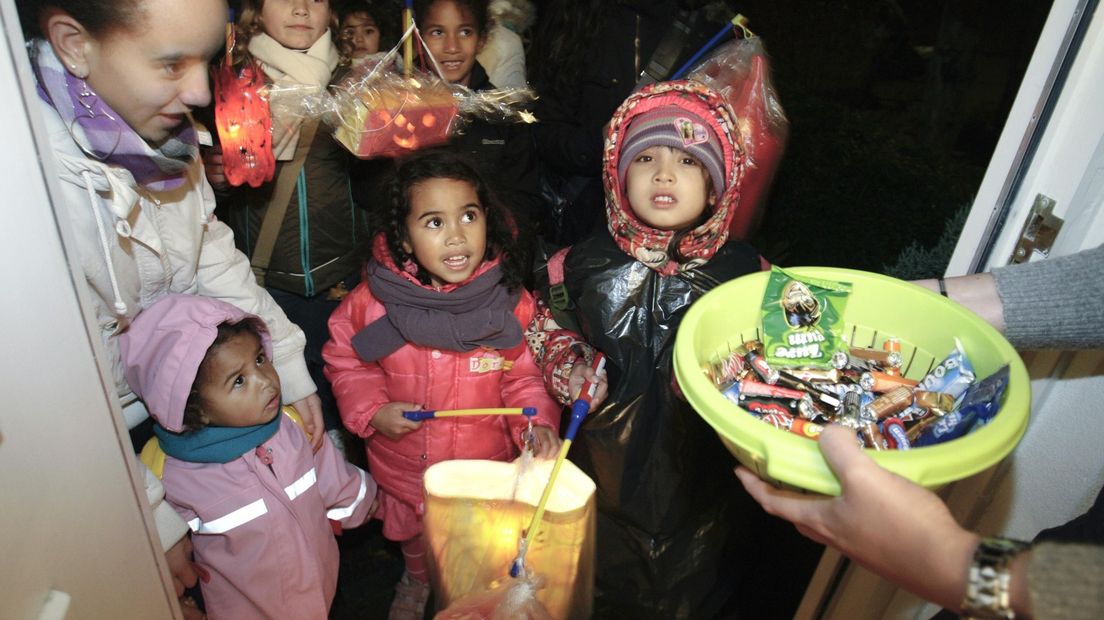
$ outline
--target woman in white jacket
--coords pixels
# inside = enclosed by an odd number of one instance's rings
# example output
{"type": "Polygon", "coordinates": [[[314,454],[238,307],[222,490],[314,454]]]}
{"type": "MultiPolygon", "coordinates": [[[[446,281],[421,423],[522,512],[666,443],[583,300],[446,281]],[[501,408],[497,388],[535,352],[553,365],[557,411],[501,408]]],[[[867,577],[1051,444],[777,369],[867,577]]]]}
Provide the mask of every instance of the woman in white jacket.
{"type": "MultiPolygon", "coordinates": [[[[185,4],[168,0],[44,0],[23,6],[36,14],[24,16],[24,29],[39,34],[28,47],[58,180],[53,201],[69,222],[73,234],[67,239],[75,250],[90,292],[90,299],[128,427],[141,423],[148,414],[124,380],[116,338],[139,312],[169,293],[201,294],[223,300],[264,319],[272,335],[275,364],[284,387],[284,400],[302,412],[308,431],[322,428],[320,405],[303,359],[304,336],[256,282],[246,257],[235,249],[231,231],[213,216],[215,201],[198,156],[197,132],[188,111],[210,102],[207,62],[223,44],[225,0],[197,0],[185,4]]],[[[151,475],[147,486],[163,546],[169,553],[175,579],[195,583],[194,575],[182,573],[185,525],[161,500],[164,491],[151,475]]],[[[313,442],[316,450],[325,435],[316,431],[313,442]]]]}

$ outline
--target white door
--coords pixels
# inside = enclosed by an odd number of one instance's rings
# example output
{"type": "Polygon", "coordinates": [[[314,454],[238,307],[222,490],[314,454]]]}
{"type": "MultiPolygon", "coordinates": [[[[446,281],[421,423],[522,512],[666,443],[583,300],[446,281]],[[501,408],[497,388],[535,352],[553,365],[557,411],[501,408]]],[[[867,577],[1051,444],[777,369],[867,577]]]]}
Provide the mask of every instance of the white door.
{"type": "Polygon", "coordinates": [[[0,287],[6,297],[0,309],[2,330],[0,364],[0,605],[0,617],[9,620],[39,619],[173,618],[175,600],[154,527],[147,510],[144,487],[137,476],[130,447],[110,381],[96,365],[101,343],[80,305],[85,283],[74,278],[63,244],[67,223],[56,218],[48,197],[46,179],[53,176],[51,156],[35,147],[26,96],[35,97],[13,1],[0,0],[4,44],[0,48],[0,87],[4,126],[0,162],[0,187],[3,193],[3,224],[0,228],[0,287]]]}
{"type": "MultiPolygon", "coordinates": [[[[1049,16],[947,272],[952,276],[983,271],[1011,263],[1023,229],[1036,203],[1051,206],[1052,214],[1063,222],[1048,255],[1057,256],[1104,244],[1104,87],[1104,10],[1097,10],[1095,0],[1055,0],[1049,16]]],[[[1011,457],[990,470],[944,489],[941,493],[962,524],[979,532],[1029,539],[1041,530],[1063,523],[1087,509],[1104,482],[1104,431],[1099,430],[1104,407],[1104,352],[1023,352],[1032,382],[1031,421],[1027,433],[1011,457]]],[[[796,617],[802,618],[860,619],[864,618],[929,619],[939,608],[902,591],[829,551],[822,561],[796,617]]],[[[1040,252],[1027,252],[1025,260],[1046,259],[1040,252]]]]}

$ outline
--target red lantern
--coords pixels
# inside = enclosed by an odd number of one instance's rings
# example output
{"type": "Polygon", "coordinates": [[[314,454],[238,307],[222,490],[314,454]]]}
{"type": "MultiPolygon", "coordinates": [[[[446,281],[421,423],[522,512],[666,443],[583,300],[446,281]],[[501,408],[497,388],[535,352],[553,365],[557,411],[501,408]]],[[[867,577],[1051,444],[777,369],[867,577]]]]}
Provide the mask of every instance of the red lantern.
{"type": "Polygon", "coordinates": [[[789,125],[769,76],[769,60],[761,40],[755,36],[730,42],[721,47],[706,61],[692,72],[690,77],[699,80],[720,93],[730,105],[735,113],[747,156],[747,167],[740,185],[741,197],[730,226],[730,236],[741,240],[753,234],[761,217],[767,191],[782,157],[789,130],[789,125]]]}
{"type": "Polygon", "coordinates": [[[767,60],[766,55],[757,55],[752,58],[751,69],[733,106],[738,118],[748,156],[748,165],[741,186],[741,202],[731,222],[730,233],[734,238],[745,239],[756,230],[761,217],[766,194],[782,156],[788,129],[786,125],[778,122],[771,115],[770,103],[764,99],[769,87],[767,60]]]}
{"type": "Polygon", "coordinates": [[[262,69],[253,61],[249,61],[238,73],[226,62],[214,70],[215,116],[222,152],[225,177],[232,186],[239,186],[247,182],[251,187],[257,187],[273,179],[275,167],[271,136],[271,117],[268,102],[261,92],[264,83],[262,69]]]}

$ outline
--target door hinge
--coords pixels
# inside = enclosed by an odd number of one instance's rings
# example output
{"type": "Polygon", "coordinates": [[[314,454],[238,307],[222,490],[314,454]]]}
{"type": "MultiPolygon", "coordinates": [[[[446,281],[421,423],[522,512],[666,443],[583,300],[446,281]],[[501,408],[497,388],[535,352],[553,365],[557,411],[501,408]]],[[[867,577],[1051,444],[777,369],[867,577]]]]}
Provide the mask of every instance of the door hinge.
{"type": "Polygon", "coordinates": [[[1055,200],[1042,194],[1037,194],[1035,200],[1016,245],[1009,262],[1015,264],[1029,261],[1033,253],[1039,253],[1044,257],[1048,256],[1064,221],[1052,213],[1056,204],[1055,200]]]}

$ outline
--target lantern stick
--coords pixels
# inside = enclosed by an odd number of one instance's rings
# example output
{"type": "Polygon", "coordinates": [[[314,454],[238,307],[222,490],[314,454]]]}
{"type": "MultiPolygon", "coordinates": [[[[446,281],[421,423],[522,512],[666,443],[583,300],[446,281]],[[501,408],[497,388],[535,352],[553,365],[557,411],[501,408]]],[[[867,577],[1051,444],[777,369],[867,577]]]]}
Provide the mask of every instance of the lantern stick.
{"type": "MultiPolygon", "coordinates": [[[[404,42],[403,56],[404,66],[404,77],[410,77],[412,73],[413,53],[413,38],[408,35],[404,42]]],[[[404,32],[408,31],[413,23],[413,0],[405,0],[404,7],[402,12],[403,28],[404,32]]]]}
{"type": "Polygon", "coordinates": [[[524,415],[530,417],[535,416],[537,412],[535,407],[526,407],[524,408],[479,408],[446,410],[404,411],[402,415],[407,419],[417,421],[442,417],[472,416],[481,415],[524,415]]]}
{"type": "Polygon", "coordinates": [[[573,402],[570,423],[550,475],[530,524],[519,544],[519,552],[510,568],[510,576],[516,578],[525,573],[524,563],[530,542],[542,520],[546,505],[558,473],[580,425],[590,409],[591,401],[596,392],[597,386],[597,377],[604,371],[605,355],[598,353],[593,360],[593,367],[595,371],[594,379],[586,382],[581,390],[578,398],[573,402]]]}
{"type": "Polygon", "coordinates": [[[727,23],[708,41],[679,69],[668,79],[675,80],[680,79],[693,65],[697,61],[706,53],[714,48],[724,36],[738,27],[742,30],[746,38],[753,35],[747,28],[747,18],[741,14],[737,14],[727,23]]]}
{"type": "Polygon", "coordinates": [[[233,8],[229,8],[228,21],[226,25],[225,44],[225,51],[224,64],[228,67],[232,65],[232,54],[235,44],[235,28],[234,24],[235,18],[235,13],[233,8]]]}

